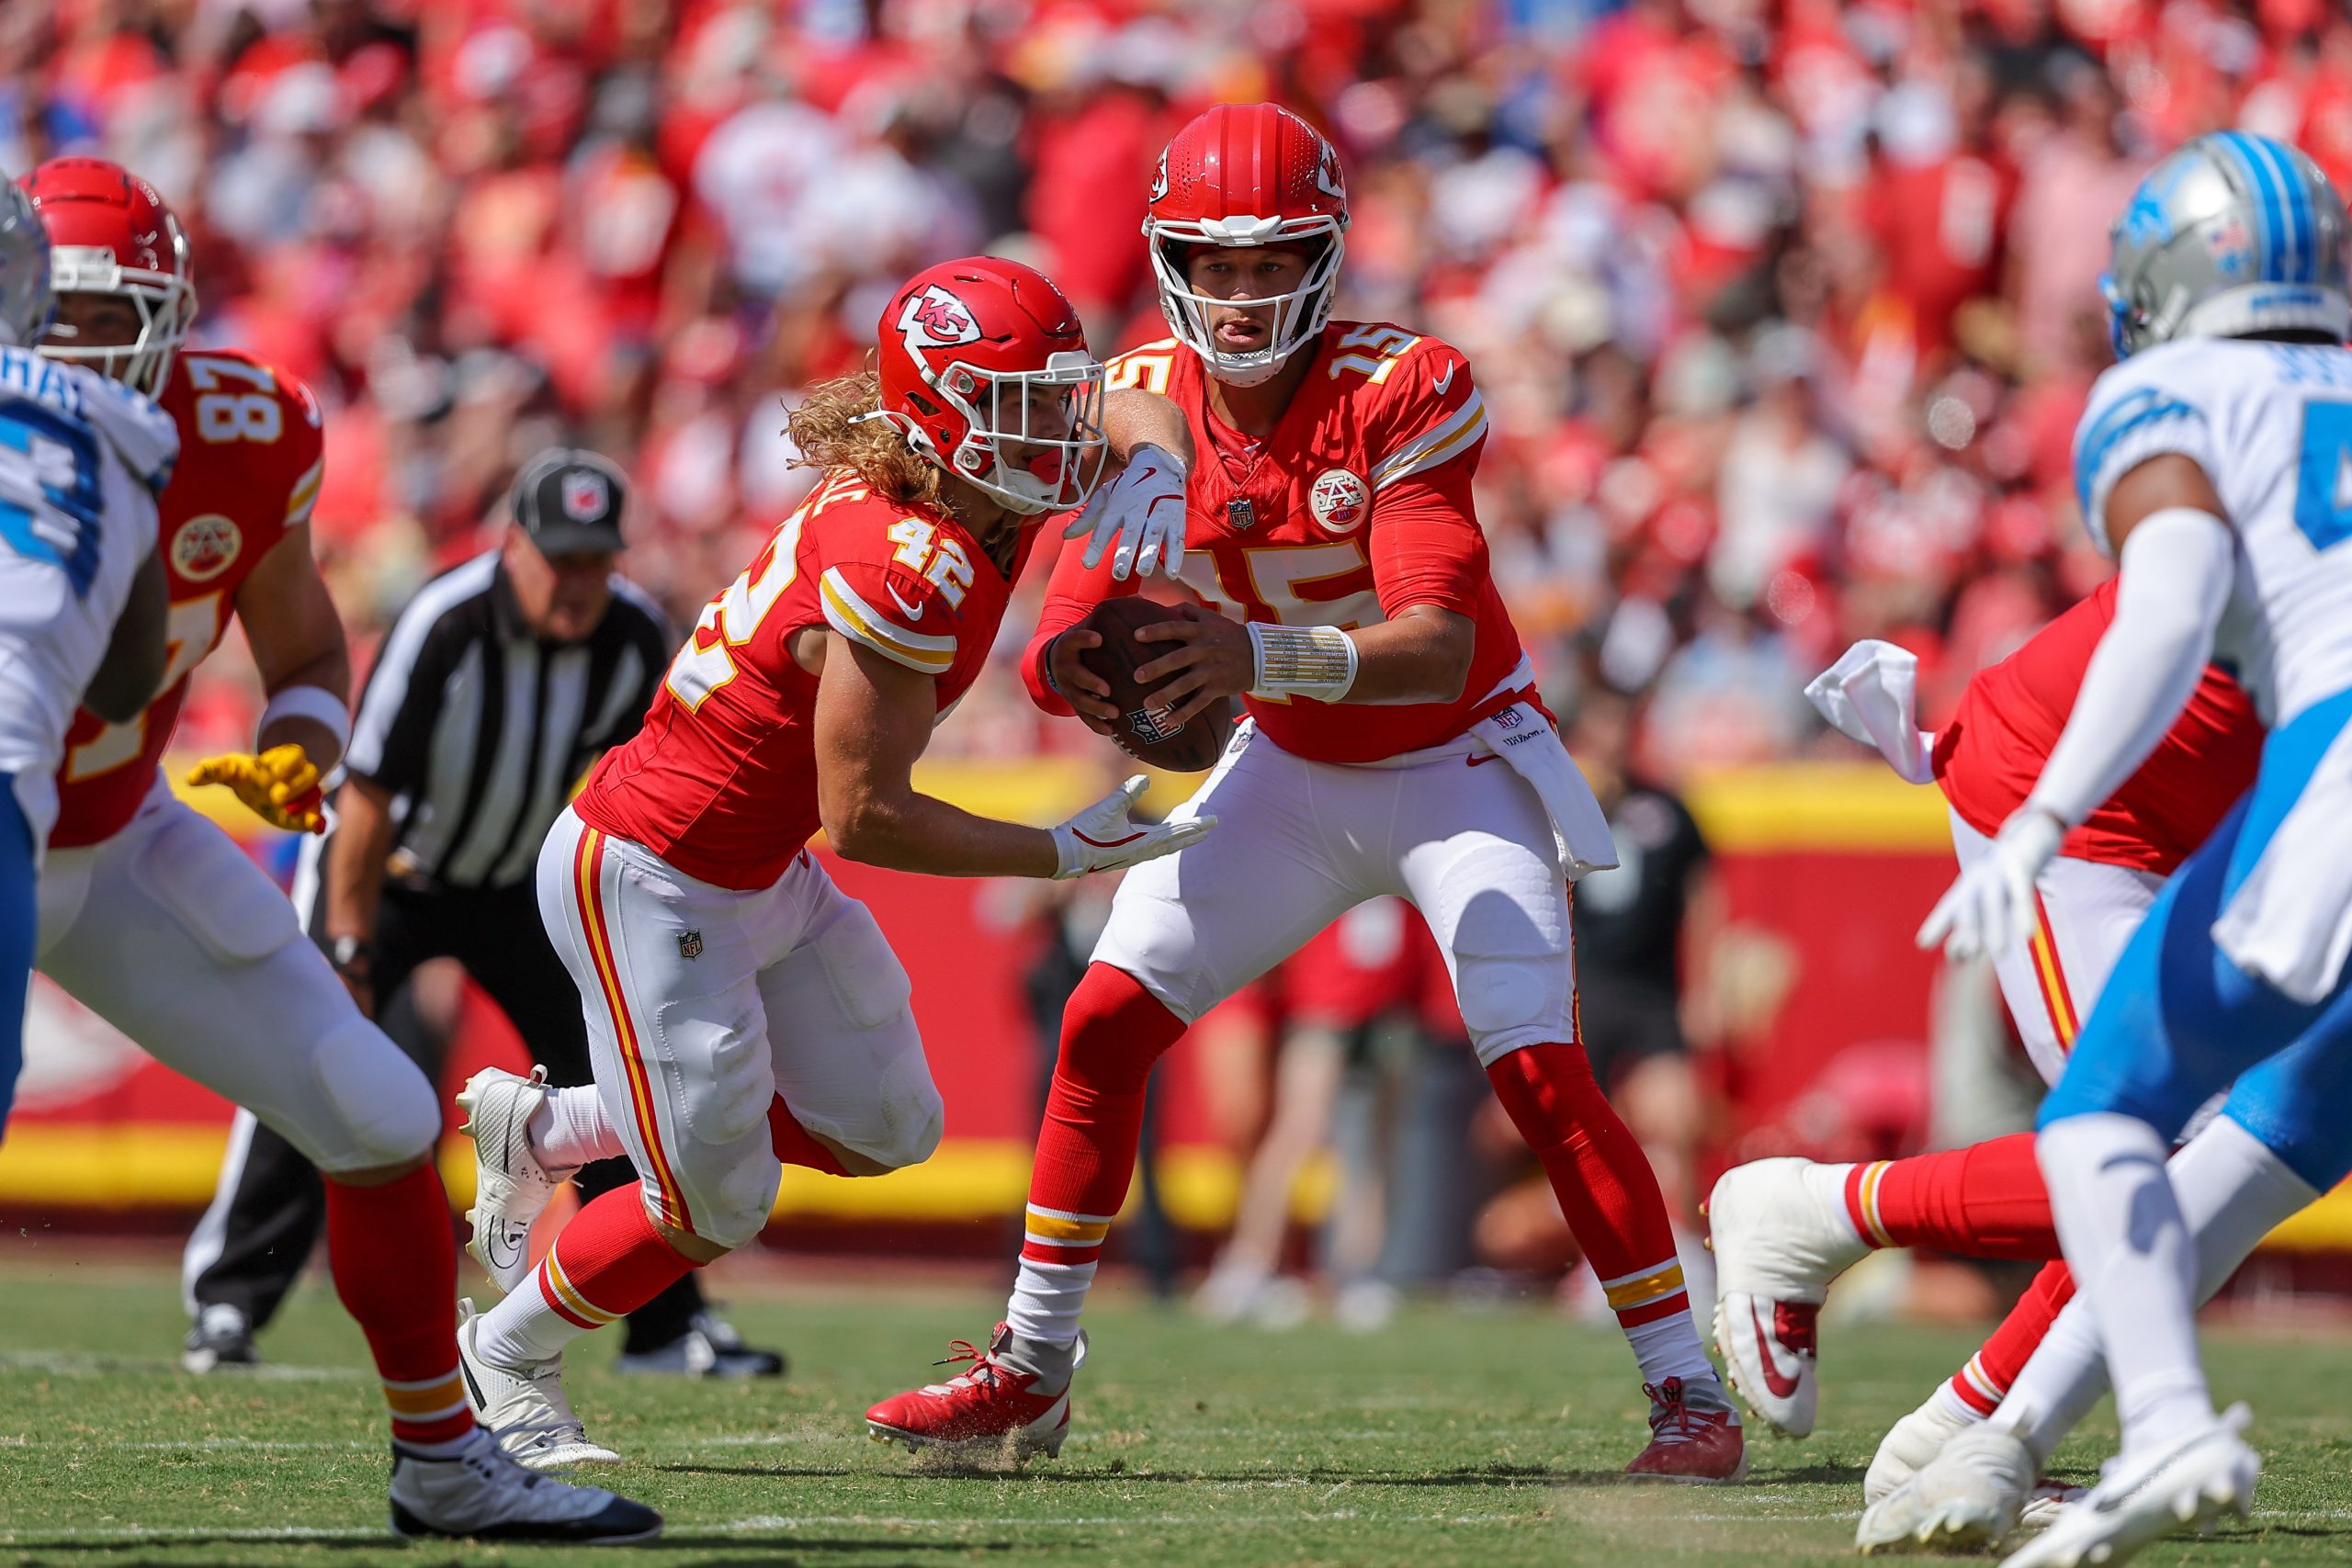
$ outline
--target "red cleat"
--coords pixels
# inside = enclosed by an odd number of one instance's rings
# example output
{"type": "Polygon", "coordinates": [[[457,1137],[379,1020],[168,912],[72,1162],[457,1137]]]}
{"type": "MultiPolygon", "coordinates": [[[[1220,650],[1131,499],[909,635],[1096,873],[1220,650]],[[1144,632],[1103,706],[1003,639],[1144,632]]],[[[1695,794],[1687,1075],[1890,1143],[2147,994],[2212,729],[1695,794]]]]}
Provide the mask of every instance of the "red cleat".
{"type": "Polygon", "coordinates": [[[1690,1387],[1681,1378],[1669,1378],[1660,1384],[1643,1386],[1653,1403],[1649,1420],[1653,1440],[1625,1469],[1628,1478],[1696,1484],[1735,1483],[1745,1479],[1747,1468],[1744,1440],[1739,1419],[1722,1386],[1712,1378],[1690,1387]]]}
{"type": "MultiPolygon", "coordinates": [[[[964,1340],[951,1342],[955,1353],[933,1365],[971,1364],[948,1381],[899,1394],[872,1406],[865,1415],[870,1438],[877,1441],[904,1443],[909,1449],[978,1446],[1009,1450],[1014,1459],[1041,1453],[1057,1458],[1068,1435],[1070,1416],[1069,1382],[1052,1393],[1033,1392],[1040,1375],[1012,1367],[1001,1359],[1012,1335],[1007,1324],[999,1323],[985,1352],[964,1340]]],[[[1071,1373],[1085,1363],[1086,1339],[1080,1334],[1071,1373]]]]}

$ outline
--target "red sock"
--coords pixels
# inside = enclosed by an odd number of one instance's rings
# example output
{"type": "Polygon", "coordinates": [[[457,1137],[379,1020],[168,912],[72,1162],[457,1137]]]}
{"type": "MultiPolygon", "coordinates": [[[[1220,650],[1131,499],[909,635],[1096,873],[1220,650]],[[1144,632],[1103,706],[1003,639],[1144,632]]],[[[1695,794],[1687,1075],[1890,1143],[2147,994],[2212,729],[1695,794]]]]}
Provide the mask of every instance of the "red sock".
{"type": "Polygon", "coordinates": [[[1983,1416],[1993,1414],[2064,1305],[2073,1296],[2075,1288],[2070,1271],[2063,1262],[2052,1262],[2041,1270],[1991,1337],[1951,1382],[1955,1396],[1983,1416]]]}
{"type": "Polygon", "coordinates": [[[1125,972],[1099,963],[1090,965],[1065,1009],[1060,1050],[1037,1142],[1025,1220],[1023,1262],[1007,1315],[1016,1333],[1062,1343],[1072,1336],[1112,1222],[1123,1204],[1134,1171],[1140,1138],[1146,1087],[1152,1064],[1183,1033],[1186,1025],[1125,972]]]}
{"type": "Polygon", "coordinates": [[[2046,1187],[2034,1157],[2034,1134],[2022,1133],[1952,1151],[1856,1166],[1848,1178],[1846,1194],[1849,1217],[1863,1238],[1877,1247],[1918,1247],[1977,1257],[2043,1261],[2061,1257],[2046,1187]]]}
{"type": "Polygon", "coordinates": [[[611,1190],[589,1202],[566,1224],[535,1274],[544,1304],[578,1328],[594,1328],[635,1312],[696,1266],[659,1233],[646,1211],[641,1183],[611,1190]]]}
{"type": "Polygon", "coordinates": [[[475,1430],[458,1372],[456,1337],[457,1265],[449,1207],[436,1169],[429,1163],[390,1183],[364,1188],[329,1179],[324,1182],[326,1230],[332,1272],[338,1296],[363,1330],[385,1389],[395,1442],[424,1451],[446,1451],[475,1430]]]}
{"type": "Polygon", "coordinates": [[[1488,1077],[1512,1122],[1543,1165],[1576,1241],[1600,1280],[1622,1326],[1630,1329],[1689,1312],[1689,1302],[1668,1213],[1658,1183],[1643,1150],[1600,1089],[1580,1044],[1547,1043],[1511,1052],[1486,1068],[1488,1077]]]}
{"type": "Polygon", "coordinates": [[[782,1163],[813,1169],[826,1174],[845,1177],[850,1174],[833,1152],[811,1135],[796,1118],[781,1093],[773,1099],[768,1116],[774,1152],[782,1163]]]}

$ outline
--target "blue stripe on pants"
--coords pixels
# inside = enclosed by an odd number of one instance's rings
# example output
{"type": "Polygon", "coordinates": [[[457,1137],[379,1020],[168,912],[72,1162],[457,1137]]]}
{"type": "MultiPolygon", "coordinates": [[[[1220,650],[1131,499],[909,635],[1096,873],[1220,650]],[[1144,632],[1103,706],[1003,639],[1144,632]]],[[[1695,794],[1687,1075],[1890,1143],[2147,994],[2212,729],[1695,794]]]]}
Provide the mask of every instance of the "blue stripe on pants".
{"type": "Polygon", "coordinates": [[[2352,1107],[2336,1096],[2341,1072],[2318,1072],[2328,1051],[2352,1049],[2352,997],[2345,985],[2321,1004],[2301,1005],[2242,972],[2213,943],[2210,928],[2254,866],[2324,755],[2352,720],[2352,691],[2316,705],[2268,739],[2255,786],[2167,884],[2117,964],[2039,1118],[2041,1127],[2066,1117],[2098,1112],[2132,1114],[2173,1139],[2197,1107],[2244,1074],[2232,1114],[2316,1187],[2327,1187],[2346,1156],[2346,1135],[2324,1118],[2352,1118],[2352,1107]],[[2307,1038],[2323,1043],[2261,1069],[2260,1065],[2307,1038]]]}
{"type": "Polygon", "coordinates": [[[36,870],[31,829],[14,794],[14,776],[0,773],[0,1135],[4,1135],[23,1060],[23,1031],[37,931],[36,870]]]}

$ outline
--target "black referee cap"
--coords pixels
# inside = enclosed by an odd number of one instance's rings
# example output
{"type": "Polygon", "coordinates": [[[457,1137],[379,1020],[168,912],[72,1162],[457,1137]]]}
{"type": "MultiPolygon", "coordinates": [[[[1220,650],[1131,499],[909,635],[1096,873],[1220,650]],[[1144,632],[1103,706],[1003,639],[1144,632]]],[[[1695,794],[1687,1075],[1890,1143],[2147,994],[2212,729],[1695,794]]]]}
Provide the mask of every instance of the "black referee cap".
{"type": "Polygon", "coordinates": [[[620,521],[626,502],[627,481],[619,468],[605,457],[586,450],[557,447],[544,450],[526,464],[516,478],[510,502],[514,521],[529,534],[543,554],[551,556],[601,552],[619,553],[624,547],[620,521]]]}

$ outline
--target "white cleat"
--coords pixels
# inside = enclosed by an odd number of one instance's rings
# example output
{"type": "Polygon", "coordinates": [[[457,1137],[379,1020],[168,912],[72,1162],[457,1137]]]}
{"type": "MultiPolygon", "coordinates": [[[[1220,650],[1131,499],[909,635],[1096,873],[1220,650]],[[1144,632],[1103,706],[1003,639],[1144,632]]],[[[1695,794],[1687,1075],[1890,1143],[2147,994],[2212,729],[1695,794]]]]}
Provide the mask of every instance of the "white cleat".
{"type": "Polygon", "coordinates": [[[1864,1556],[1884,1551],[1984,1550],[2000,1541],[2017,1527],[2020,1511],[2036,1486],[2037,1464],[2024,1443],[2007,1431],[1980,1425],[1953,1438],[1935,1459],[1902,1485],[1867,1508],[1857,1529],[1856,1545],[1864,1556]]]}
{"type": "Polygon", "coordinates": [[[529,1242],[532,1225],[554,1195],[560,1180],[542,1166],[529,1145],[528,1122],[548,1093],[544,1066],[537,1066],[527,1078],[493,1067],[481,1069],[471,1077],[455,1099],[468,1119],[461,1129],[475,1144],[477,1167],[475,1204],[466,1214],[473,1234],[467,1249],[481,1264],[503,1292],[513,1293],[530,1275],[529,1242]]]}
{"type": "Polygon", "coordinates": [[[525,1469],[501,1450],[486,1431],[478,1431],[467,1449],[451,1459],[431,1459],[395,1448],[390,1486],[390,1526],[399,1536],[558,1542],[578,1545],[611,1545],[650,1540],[660,1535],[663,1520],[658,1511],[600,1488],[571,1484],[525,1469]]]}
{"type": "Polygon", "coordinates": [[[1834,1170],[1797,1157],[1756,1161],[1727,1171],[1715,1184],[1706,1206],[1718,1277],[1713,1334],[1731,1383],[1759,1419],[1786,1436],[1804,1437],[1813,1430],[1817,1415],[1816,1322],[1829,1282],[1868,1252],[1846,1217],[1842,1178],[1834,1170]]]}
{"type": "Polygon", "coordinates": [[[583,1424],[570,1406],[561,1383],[561,1357],[518,1368],[484,1360],[475,1347],[481,1320],[469,1301],[461,1301],[458,1339],[462,1372],[469,1404],[500,1449],[519,1464],[534,1471],[552,1471],[582,1465],[620,1463],[621,1455],[585,1438],[583,1424]]]}
{"type": "Polygon", "coordinates": [[[2001,1568],[2076,1568],[2120,1563],[2159,1538],[2185,1529],[2206,1531],[2224,1514],[2247,1517],[2261,1468],[2259,1458],[2239,1436],[2251,1418],[2247,1407],[2237,1404],[2206,1430],[2160,1450],[2144,1461],[2121,1455],[2107,1463],[2100,1483],[2080,1502],[2064,1509],[2041,1535],[2005,1560],[2001,1568]]]}
{"type": "Polygon", "coordinates": [[[1933,1461],[1950,1441],[1979,1424],[1981,1418],[1955,1416],[1947,1407],[1939,1386],[1937,1393],[1894,1425],[1883,1438],[1866,1473],[1864,1487],[1865,1505],[1873,1504],[1892,1494],[1933,1461]]]}

